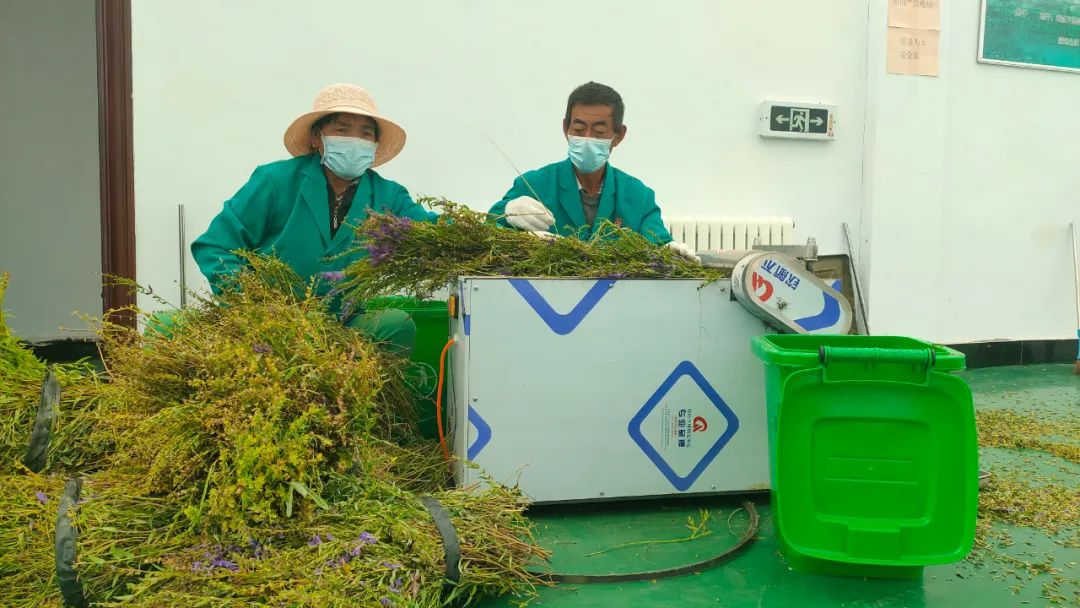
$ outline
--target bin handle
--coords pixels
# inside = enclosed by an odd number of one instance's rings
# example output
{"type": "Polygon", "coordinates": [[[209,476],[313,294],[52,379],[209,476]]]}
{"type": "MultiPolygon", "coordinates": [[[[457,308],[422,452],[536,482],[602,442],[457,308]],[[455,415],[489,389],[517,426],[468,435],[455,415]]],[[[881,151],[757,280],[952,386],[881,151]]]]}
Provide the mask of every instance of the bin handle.
{"type": "Polygon", "coordinates": [[[893,349],[854,347],[833,347],[822,345],[819,349],[819,362],[823,368],[834,362],[861,362],[870,364],[881,363],[899,363],[922,364],[927,369],[933,368],[936,363],[936,352],[932,349],[893,349]]]}

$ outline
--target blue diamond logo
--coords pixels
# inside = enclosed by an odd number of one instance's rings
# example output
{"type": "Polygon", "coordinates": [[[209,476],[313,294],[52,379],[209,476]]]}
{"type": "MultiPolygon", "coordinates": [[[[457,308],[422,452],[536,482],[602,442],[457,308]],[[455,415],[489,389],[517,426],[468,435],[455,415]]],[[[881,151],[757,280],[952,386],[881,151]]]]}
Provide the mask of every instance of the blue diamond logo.
{"type": "Polygon", "coordinates": [[[630,421],[628,428],[630,436],[657,468],[679,492],[690,488],[727,444],[739,428],[738,418],[696,367],[690,361],[682,361],[630,421]],[[693,398],[693,392],[700,392],[699,398],[693,398]],[[681,382],[685,378],[691,383],[681,382]]]}

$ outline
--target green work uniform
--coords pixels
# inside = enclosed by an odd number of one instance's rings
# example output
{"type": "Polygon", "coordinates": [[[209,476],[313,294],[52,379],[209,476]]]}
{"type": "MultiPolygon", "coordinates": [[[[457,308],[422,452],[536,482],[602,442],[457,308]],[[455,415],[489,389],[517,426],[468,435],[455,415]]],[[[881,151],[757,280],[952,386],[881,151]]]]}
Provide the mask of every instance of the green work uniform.
{"type": "MultiPolygon", "coordinates": [[[[595,220],[590,226],[583,209],[577,178],[571,161],[567,159],[526,173],[515,180],[510,190],[491,208],[490,213],[504,216],[507,203],[521,196],[536,198],[549,209],[555,219],[554,233],[589,238],[599,226],[601,219],[638,232],[656,244],[666,244],[672,239],[661,218],[661,212],[655,201],[655,193],[639,180],[608,164],[595,220]]],[[[507,226],[504,219],[499,222],[507,226]]]]}
{"type": "MultiPolygon", "coordinates": [[[[248,181],[231,199],[226,201],[222,210],[211,222],[206,232],[191,244],[192,255],[215,291],[219,289],[220,280],[243,265],[242,259],[232,252],[239,250],[276,255],[305,280],[330,272],[340,271],[353,262],[368,255],[363,248],[354,249],[354,232],[349,229],[339,230],[331,237],[328,189],[320,155],[315,153],[257,167],[248,181]]],[[[419,221],[434,221],[435,215],[414,202],[405,188],[369,169],[359,179],[349,212],[344,219],[344,224],[356,225],[364,221],[370,211],[407,217],[419,221]]],[[[356,315],[345,322],[379,341],[390,343],[398,353],[408,354],[415,336],[415,326],[405,313],[393,309],[356,315]]],[[[319,280],[319,292],[326,295],[332,288],[331,282],[319,280]]],[[[339,312],[343,305],[335,299],[331,303],[333,313],[339,312]]]]}

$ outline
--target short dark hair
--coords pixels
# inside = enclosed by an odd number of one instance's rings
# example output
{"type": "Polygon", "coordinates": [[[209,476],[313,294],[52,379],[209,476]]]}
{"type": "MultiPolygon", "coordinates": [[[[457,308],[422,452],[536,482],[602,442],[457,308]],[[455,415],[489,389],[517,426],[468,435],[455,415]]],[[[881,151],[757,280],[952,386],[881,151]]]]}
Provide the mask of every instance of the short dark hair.
{"type": "Polygon", "coordinates": [[[613,109],[614,128],[618,129],[622,126],[625,108],[623,101],[619,93],[609,86],[590,81],[574,89],[568,98],[564,120],[564,129],[569,127],[572,108],[576,105],[606,105],[613,109]]]}
{"type": "MultiPolygon", "coordinates": [[[[311,129],[312,136],[317,136],[321,135],[323,127],[333,122],[341,113],[339,112],[335,112],[326,115],[320,118],[313,123],[311,129]]],[[[380,128],[377,120],[371,119],[374,125],[376,141],[378,141],[380,134],[380,128]]]]}

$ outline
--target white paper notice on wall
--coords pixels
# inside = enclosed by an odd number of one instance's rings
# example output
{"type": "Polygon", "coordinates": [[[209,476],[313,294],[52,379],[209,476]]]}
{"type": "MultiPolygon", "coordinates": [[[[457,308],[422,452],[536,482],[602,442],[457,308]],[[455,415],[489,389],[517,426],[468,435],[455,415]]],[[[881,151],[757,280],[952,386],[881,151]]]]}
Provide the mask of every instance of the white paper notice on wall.
{"type": "Polygon", "coordinates": [[[940,5],[942,0],[888,0],[888,26],[893,27],[940,31],[940,5]]]}
{"type": "Polygon", "coordinates": [[[940,32],[936,30],[889,27],[887,39],[887,72],[893,74],[931,76],[937,76],[939,72],[939,48],[940,32]]]}

